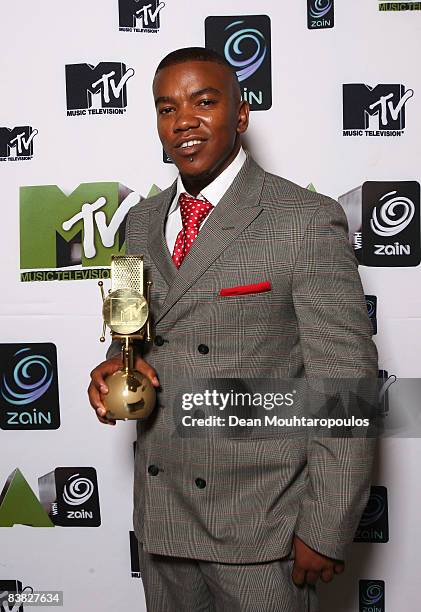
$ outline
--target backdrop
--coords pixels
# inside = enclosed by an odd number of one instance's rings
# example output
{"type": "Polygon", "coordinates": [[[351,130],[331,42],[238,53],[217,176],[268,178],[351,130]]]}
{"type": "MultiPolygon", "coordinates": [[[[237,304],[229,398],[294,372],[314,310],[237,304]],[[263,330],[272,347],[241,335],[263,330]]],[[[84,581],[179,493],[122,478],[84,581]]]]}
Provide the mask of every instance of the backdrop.
{"type": "MultiPolygon", "coordinates": [[[[132,532],[132,498],[134,422],[120,423],[114,428],[99,424],[85,395],[91,369],[104,358],[105,347],[99,343],[102,322],[98,278],[107,277],[111,253],[124,252],[124,219],[130,207],[153,191],[169,186],[177,172],[164,154],[156,133],[151,83],[158,61],[176,47],[205,45],[221,51],[238,71],[243,95],[252,104],[251,125],[244,145],[265,169],[339,200],[346,211],[380,356],[380,373],[389,389],[385,397],[386,413],[405,408],[394,392],[395,380],[420,377],[419,342],[421,336],[420,233],[421,74],[418,67],[421,48],[421,3],[370,0],[218,1],[206,3],[183,0],[96,0],[3,2],[0,10],[1,56],[0,161],[3,235],[0,373],[0,609],[18,611],[29,609],[6,603],[8,590],[63,591],[65,611],[146,610],[132,532]]],[[[419,471],[420,441],[416,437],[390,436],[380,442],[371,497],[350,551],[345,574],[320,590],[323,611],[374,612],[418,609],[418,548],[421,544],[419,471]]]]}

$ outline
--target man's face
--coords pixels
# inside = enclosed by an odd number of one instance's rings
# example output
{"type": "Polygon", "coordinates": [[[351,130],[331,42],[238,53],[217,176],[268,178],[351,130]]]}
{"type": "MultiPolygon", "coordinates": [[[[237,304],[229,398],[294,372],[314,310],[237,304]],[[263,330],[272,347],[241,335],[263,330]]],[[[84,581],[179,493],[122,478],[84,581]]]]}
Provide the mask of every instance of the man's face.
{"type": "Polygon", "coordinates": [[[221,172],[232,160],[239,146],[239,135],[247,129],[248,121],[248,104],[242,101],[228,69],[222,65],[208,61],[189,61],[167,67],[159,71],[154,80],[153,90],[157,114],[157,124],[159,136],[166,153],[170,156],[182,175],[192,180],[215,176],[221,172]]]}

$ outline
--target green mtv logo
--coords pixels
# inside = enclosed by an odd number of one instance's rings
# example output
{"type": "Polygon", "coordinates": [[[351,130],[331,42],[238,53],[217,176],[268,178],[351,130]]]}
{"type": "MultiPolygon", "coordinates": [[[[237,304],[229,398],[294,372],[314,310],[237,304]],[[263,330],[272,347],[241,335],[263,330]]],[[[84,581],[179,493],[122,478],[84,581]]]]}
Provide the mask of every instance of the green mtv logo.
{"type": "Polygon", "coordinates": [[[20,470],[17,467],[9,476],[0,494],[0,527],[11,527],[16,524],[26,525],[36,527],[54,527],[54,524],[36,496],[20,470]]]}
{"type": "Polygon", "coordinates": [[[65,268],[70,266],[95,267],[110,266],[111,254],[124,254],[125,248],[124,240],[125,218],[130,209],[144,198],[116,181],[115,182],[83,183],[68,196],[57,185],[26,186],[20,188],[20,217],[21,269],[27,270],[65,268]]]}

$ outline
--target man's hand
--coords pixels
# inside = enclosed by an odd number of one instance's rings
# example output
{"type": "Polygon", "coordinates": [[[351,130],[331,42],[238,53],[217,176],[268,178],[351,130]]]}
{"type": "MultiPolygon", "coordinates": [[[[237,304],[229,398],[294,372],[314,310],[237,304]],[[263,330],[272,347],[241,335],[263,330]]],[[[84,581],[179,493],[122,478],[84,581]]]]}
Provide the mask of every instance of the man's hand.
{"type": "Polygon", "coordinates": [[[341,574],[344,570],[344,562],[330,558],[319,553],[308,546],[299,538],[295,535],[293,540],[293,544],[295,551],[295,556],[292,574],[292,579],[296,586],[302,586],[307,583],[308,584],[314,585],[319,578],[326,583],[330,582],[333,578],[335,574],[341,574]]]}
{"type": "MultiPolygon", "coordinates": [[[[91,373],[91,381],[88,388],[88,394],[90,403],[92,407],[96,412],[97,417],[100,422],[106,424],[115,425],[117,421],[106,417],[106,410],[102,402],[102,397],[108,393],[108,389],[105,382],[105,378],[122,368],[122,358],[118,356],[103,362],[96,367],[91,373]]],[[[135,362],[135,369],[146,376],[151,382],[154,387],[158,387],[159,383],[156,371],[145,361],[138,357],[135,362]]]]}

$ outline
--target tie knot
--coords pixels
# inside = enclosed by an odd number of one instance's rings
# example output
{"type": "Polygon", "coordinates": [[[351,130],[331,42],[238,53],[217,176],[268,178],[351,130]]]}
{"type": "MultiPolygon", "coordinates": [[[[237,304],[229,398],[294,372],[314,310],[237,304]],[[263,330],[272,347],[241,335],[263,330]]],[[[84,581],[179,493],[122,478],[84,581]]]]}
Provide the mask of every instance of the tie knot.
{"type": "Polygon", "coordinates": [[[201,224],[213,207],[208,200],[195,198],[186,193],[181,193],[179,197],[179,201],[182,223],[184,228],[199,228],[201,224]]]}

